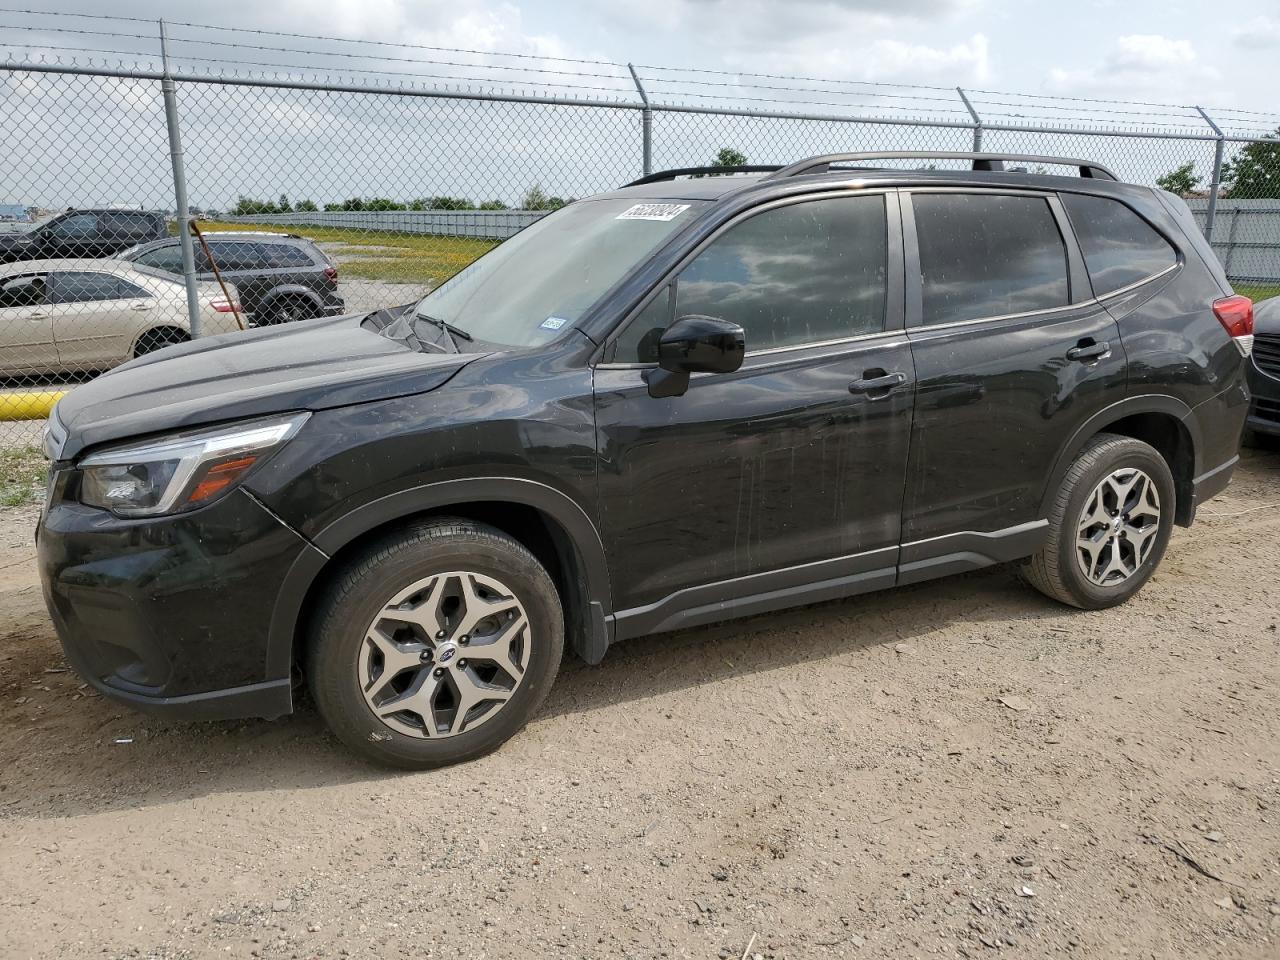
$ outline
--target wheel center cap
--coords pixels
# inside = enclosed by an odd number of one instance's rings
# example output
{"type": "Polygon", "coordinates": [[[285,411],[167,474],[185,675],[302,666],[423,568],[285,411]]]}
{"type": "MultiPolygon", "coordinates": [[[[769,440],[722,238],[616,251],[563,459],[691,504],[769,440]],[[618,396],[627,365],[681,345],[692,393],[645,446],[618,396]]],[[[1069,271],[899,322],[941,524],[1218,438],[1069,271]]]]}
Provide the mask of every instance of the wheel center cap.
{"type": "Polygon", "coordinates": [[[449,663],[456,655],[458,651],[457,645],[452,642],[446,642],[436,648],[436,663],[443,665],[449,663]]]}
{"type": "Polygon", "coordinates": [[[1112,528],[1114,533],[1119,533],[1123,527],[1125,522],[1125,518],[1124,515],[1118,515],[1112,519],[1112,528]]]}

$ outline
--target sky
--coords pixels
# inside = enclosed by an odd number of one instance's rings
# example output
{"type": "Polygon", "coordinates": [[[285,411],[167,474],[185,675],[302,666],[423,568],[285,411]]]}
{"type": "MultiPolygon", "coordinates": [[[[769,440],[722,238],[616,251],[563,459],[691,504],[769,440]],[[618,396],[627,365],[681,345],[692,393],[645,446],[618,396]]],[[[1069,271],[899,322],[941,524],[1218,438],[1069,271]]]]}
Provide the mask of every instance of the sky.
{"type": "MultiPolygon", "coordinates": [[[[215,5],[156,0],[113,0],[110,20],[5,11],[0,0],[0,47],[11,59],[88,58],[100,50],[109,61],[155,59],[155,17],[169,20],[180,70],[309,71],[373,82],[387,72],[426,82],[636,101],[624,64],[634,62],[658,102],[891,117],[921,114],[967,123],[968,115],[951,87],[964,86],[987,121],[1068,125],[1176,126],[1199,133],[1206,127],[1188,106],[1172,112],[1147,103],[1202,104],[1231,132],[1266,133],[1280,125],[1280,2],[1276,0],[821,0],[644,0],[640,2],[569,3],[544,0],[221,0],[215,5]],[[375,46],[190,27],[186,23],[383,42],[375,46]],[[938,89],[906,89],[882,84],[915,84],[938,89]]],[[[240,195],[332,201],[358,195],[404,198],[445,194],[515,203],[535,183],[552,195],[583,196],[639,175],[639,116],[632,112],[180,85],[179,101],[193,201],[224,209],[240,195]]],[[[36,148],[0,155],[0,177],[17,198],[52,205],[97,202],[160,205],[168,191],[163,119],[153,83],[28,75],[0,78],[12,136],[36,148]]],[[[777,121],[767,125],[730,118],[658,113],[654,123],[655,168],[706,162],[719,146],[742,148],[753,162],[785,163],[801,156],[843,149],[968,149],[969,131],[777,121]]],[[[1189,159],[1203,173],[1212,160],[1212,144],[1089,137],[1047,137],[988,131],[988,149],[1087,156],[1113,165],[1122,176],[1145,183],[1189,159]]],[[[102,15],[98,0],[22,0],[25,10],[102,15]]]]}
{"type": "MultiPolygon", "coordinates": [[[[123,16],[181,19],[235,26],[511,52],[846,79],[966,86],[1009,91],[1183,103],[1280,111],[1280,4],[1273,0],[1082,0],[1050,3],[1039,0],[673,0],[590,3],[536,0],[312,0],[222,0],[216,5],[175,4],[172,0],[113,0],[110,12],[123,16]]],[[[62,0],[41,8],[96,13],[105,9],[95,0],[62,0]]]]}

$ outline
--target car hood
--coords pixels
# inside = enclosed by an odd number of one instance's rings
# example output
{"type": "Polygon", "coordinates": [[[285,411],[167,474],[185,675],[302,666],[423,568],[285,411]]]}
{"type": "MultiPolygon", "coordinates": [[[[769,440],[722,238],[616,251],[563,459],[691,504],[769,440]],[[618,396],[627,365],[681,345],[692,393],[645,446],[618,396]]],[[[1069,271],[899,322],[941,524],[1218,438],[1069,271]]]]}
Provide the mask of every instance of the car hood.
{"type": "Polygon", "coordinates": [[[317,410],[420,393],[437,388],[481,353],[452,354],[420,352],[361,326],[361,316],[346,316],[223,335],[171,347],[121,366],[69,392],[57,403],[52,427],[58,460],[74,458],[87,448],[105,442],[224,421],[294,410],[317,410]]]}
{"type": "Polygon", "coordinates": [[[1254,326],[1255,334],[1264,334],[1274,336],[1280,335],[1280,297],[1275,297],[1256,304],[1254,311],[1255,324],[1254,326]]]}

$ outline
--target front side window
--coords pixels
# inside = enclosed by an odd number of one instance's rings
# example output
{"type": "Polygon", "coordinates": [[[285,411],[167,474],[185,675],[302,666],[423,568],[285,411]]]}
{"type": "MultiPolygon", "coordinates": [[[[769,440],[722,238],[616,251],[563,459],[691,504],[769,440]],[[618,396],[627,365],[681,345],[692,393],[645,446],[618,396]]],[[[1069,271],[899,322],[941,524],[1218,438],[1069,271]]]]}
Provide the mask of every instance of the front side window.
{"type": "Polygon", "coordinates": [[[929,325],[1017,314],[1067,305],[1069,301],[1068,268],[1064,242],[1047,201],[1043,197],[953,193],[939,194],[917,193],[912,195],[922,281],[922,322],[929,325]]]}
{"type": "Polygon", "coordinates": [[[1170,243],[1125,204],[1108,198],[1076,194],[1062,194],[1061,198],[1079,242],[1096,296],[1101,296],[1159,273],[1177,263],[1177,255],[1170,243]]]}
{"type": "Polygon", "coordinates": [[[547,343],[567,327],[573,326],[607,291],[645,261],[667,239],[692,221],[707,201],[604,199],[575,202],[542,218],[457,273],[418,303],[415,316],[422,331],[432,331],[430,320],[442,321],[483,342],[522,348],[547,343]]]}
{"type": "Polygon", "coordinates": [[[89,213],[68,215],[56,221],[50,225],[53,235],[59,239],[70,240],[76,240],[87,239],[93,236],[97,230],[97,215],[89,213]]]}
{"type": "Polygon", "coordinates": [[[614,358],[617,362],[655,362],[657,345],[661,330],[673,319],[689,315],[708,315],[742,325],[749,352],[843,339],[881,331],[885,326],[888,248],[884,199],[879,196],[829,198],[790,204],[761,212],[735,225],[718,237],[677,275],[674,301],[664,292],[638,315],[619,339],[614,358]]]}
{"type": "Polygon", "coordinates": [[[53,302],[60,304],[95,302],[120,299],[122,296],[118,279],[114,275],[92,272],[59,272],[51,275],[53,288],[53,302]]]}
{"type": "Polygon", "coordinates": [[[181,248],[176,242],[147,251],[134,257],[134,262],[148,266],[175,275],[181,275],[183,271],[181,248]]]}
{"type": "Polygon", "coordinates": [[[17,276],[0,281],[0,308],[41,306],[47,302],[47,282],[44,274],[17,276]]]}

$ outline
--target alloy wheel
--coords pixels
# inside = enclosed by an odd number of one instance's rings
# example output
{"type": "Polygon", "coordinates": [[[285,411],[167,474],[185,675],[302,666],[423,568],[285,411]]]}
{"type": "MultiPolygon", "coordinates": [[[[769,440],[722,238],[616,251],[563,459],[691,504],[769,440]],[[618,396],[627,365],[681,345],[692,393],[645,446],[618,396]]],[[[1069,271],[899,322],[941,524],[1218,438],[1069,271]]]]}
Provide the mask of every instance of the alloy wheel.
{"type": "Polygon", "coordinates": [[[510,589],[493,577],[469,571],[454,571],[419,580],[397,593],[383,607],[368,628],[358,656],[359,683],[367,705],[386,726],[404,735],[429,739],[451,737],[474,729],[496,715],[516,692],[525,677],[531,651],[530,625],[524,606],[510,589]]]}
{"type": "Polygon", "coordinates": [[[1161,517],[1159,493],[1152,478],[1138,468],[1122,468],[1114,471],[1099,482],[1087,499],[1078,524],[1076,544],[1080,568],[1091,583],[1107,587],[1119,585],[1134,576],[1150,555],[1156,543],[1161,517]]]}

